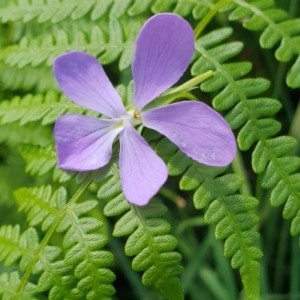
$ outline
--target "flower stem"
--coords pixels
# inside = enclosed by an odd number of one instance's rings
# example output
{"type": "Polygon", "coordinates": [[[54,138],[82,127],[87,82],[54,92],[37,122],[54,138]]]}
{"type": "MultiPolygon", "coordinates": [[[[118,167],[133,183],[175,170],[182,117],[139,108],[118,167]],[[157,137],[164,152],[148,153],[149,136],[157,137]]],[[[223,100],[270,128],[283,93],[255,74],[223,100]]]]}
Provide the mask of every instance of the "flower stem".
{"type": "Polygon", "coordinates": [[[23,274],[16,288],[14,295],[9,299],[14,300],[20,299],[19,295],[20,296],[25,290],[30,277],[37,263],[48,244],[54,233],[60,223],[68,213],[71,213],[74,208],[75,204],[92,183],[98,171],[91,171],[82,181],[78,189],[71,198],[65,206],[58,211],[56,217],[38,246],[32,254],[31,258],[28,262],[23,274]]]}
{"type": "Polygon", "coordinates": [[[161,195],[175,203],[179,208],[184,208],[186,205],[186,200],[182,197],[172,190],[166,187],[162,187],[160,190],[159,194],[161,194],[161,195]]]}
{"type": "Polygon", "coordinates": [[[198,85],[207,79],[213,76],[214,74],[215,73],[211,70],[208,71],[197,76],[179,86],[173,89],[168,95],[189,90],[194,87],[198,85]]]}
{"type": "Polygon", "coordinates": [[[210,70],[197,76],[191,79],[179,86],[169,90],[168,92],[161,96],[157,98],[146,106],[145,109],[151,109],[159,106],[164,105],[171,103],[177,99],[179,98],[183,99],[195,99],[193,95],[190,93],[188,91],[194,88],[200,84],[200,83],[213,76],[214,72],[210,70]]]}
{"type": "Polygon", "coordinates": [[[230,1],[228,0],[221,0],[213,6],[210,10],[201,21],[197,26],[194,31],[195,40],[196,39],[197,39],[204,29],[214,16],[218,13],[220,8],[225,5],[230,1]]]}
{"type": "Polygon", "coordinates": [[[232,167],[235,173],[239,175],[246,180],[244,182],[240,189],[240,192],[245,195],[252,195],[251,187],[249,181],[247,172],[240,152],[238,151],[236,156],[233,162],[232,163],[232,167]]]}

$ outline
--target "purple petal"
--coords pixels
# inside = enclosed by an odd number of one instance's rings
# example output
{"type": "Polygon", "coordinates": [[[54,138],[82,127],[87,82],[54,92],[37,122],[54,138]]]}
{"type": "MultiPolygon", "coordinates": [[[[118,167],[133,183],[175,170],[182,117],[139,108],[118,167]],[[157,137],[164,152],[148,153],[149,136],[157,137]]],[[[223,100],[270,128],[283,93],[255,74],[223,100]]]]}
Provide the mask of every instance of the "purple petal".
{"type": "Polygon", "coordinates": [[[148,127],[157,131],[164,135],[180,148],[180,150],[193,159],[204,164],[214,166],[223,166],[227,165],[234,159],[236,152],[236,147],[235,138],[229,126],[222,116],[205,104],[200,102],[185,101],[176,103],[167,106],[146,111],[142,113],[143,124],[148,127]]]}
{"type": "Polygon", "coordinates": [[[64,169],[78,171],[85,171],[97,169],[107,164],[111,158],[112,152],[112,145],[114,140],[123,128],[116,124],[120,120],[104,120],[96,118],[79,115],[64,115],[57,120],[54,129],[54,135],[56,143],[59,167],[64,169]]]}
{"type": "Polygon", "coordinates": [[[83,52],[69,52],[71,53],[64,54],[55,59],[53,69],[56,80],[60,88],[68,98],[69,98],[79,105],[83,106],[113,118],[115,118],[125,114],[125,110],[120,97],[108,78],[105,73],[102,67],[96,58],[83,52]]]}
{"type": "Polygon", "coordinates": [[[168,174],[166,166],[164,163],[151,148],[138,132],[133,127],[129,126],[120,134],[120,175],[124,194],[128,201],[137,205],[146,205],[150,200],[158,191],[167,179],[168,174]]]}
{"type": "Polygon", "coordinates": [[[135,86],[135,104],[141,110],[144,106],[150,102],[177,82],[187,68],[194,52],[194,37],[192,28],[184,19],[174,14],[166,13],[158,14],[148,20],[141,30],[136,42],[136,47],[134,60],[132,65],[132,69],[135,86]]]}

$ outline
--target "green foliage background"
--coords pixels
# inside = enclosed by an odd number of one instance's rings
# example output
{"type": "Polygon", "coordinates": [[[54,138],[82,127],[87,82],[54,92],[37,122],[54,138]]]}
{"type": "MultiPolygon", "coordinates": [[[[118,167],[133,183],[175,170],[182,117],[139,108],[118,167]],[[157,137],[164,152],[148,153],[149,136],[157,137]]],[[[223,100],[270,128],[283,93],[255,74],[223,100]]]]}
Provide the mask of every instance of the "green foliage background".
{"type": "Polygon", "coordinates": [[[76,0],[0,0],[0,144],[0,299],[171,299],[208,299],[217,300],[240,299],[300,299],[300,257],[299,244],[300,222],[300,177],[299,166],[300,110],[298,106],[300,79],[300,5],[298,0],[76,0]],[[225,117],[236,134],[239,152],[233,164],[226,168],[214,168],[198,164],[188,158],[166,139],[146,129],[143,134],[167,164],[170,176],[167,183],[149,205],[140,207],[129,204],[122,194],[118,172],[117,158],[118,148],[109,165],[97,171],[84,173],[66,172],[56,167],[56,155],[52,132],[53,125],[58,116],[69,112],[96,114],[72,103],[61,94],[54,81],[51,68],[53,58],[66,51],[81,50],[97,56],[125,102],[130,103],[133,94],[130,69],[135,39],[143,23],[153,14],[166,11],[179,14],[189,21],[195,32],[196,50],[190,68],[180,83],[211,70],[213,75],[191,91],[184,93],[184,97],[199,99],[211,105],[225,117]]]}

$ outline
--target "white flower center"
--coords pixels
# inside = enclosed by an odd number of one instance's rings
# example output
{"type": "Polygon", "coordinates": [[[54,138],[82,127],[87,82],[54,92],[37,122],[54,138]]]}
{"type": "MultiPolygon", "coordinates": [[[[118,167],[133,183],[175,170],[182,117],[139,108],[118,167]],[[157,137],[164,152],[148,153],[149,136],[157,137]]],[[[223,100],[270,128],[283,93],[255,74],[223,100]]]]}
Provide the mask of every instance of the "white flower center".
{"type": "Polygon", "coordinates": [[[121,116],[117,122],[112,126],[115,128],[123,128],[123,129],[130,124],[131,125],[134,127],[138,126],[138,125],[142,124],[142,121],[140,117],[140,113],[138,111],[135,107],[131,107],[131,108],[127,110],[127,114],[123,116],[121,116]]]}
{"type": "Polygon", "coordinates": [[[127,110],[127,118],[128,122],[130,122],[134,127],[140,125],[142,122],[140,115],[140,114],[136,108],[135,107],[131,107],[131,108],[127,110]]]}

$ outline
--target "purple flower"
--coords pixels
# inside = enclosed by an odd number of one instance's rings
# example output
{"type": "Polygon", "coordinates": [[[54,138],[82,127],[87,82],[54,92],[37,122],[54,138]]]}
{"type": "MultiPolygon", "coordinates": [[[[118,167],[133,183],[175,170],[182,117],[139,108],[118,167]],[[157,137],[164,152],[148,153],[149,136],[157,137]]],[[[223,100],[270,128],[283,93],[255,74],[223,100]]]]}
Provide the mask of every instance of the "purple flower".
{"type": "Polygon", "coordinates": [[[124,194],[129,202],[139,205],[146,205],[166,181],[168,175],[166,165],[151,148],[141,135],[135,130],[135,126],[142,124],[161,133],[178,146],[181,151],[196,161],[210,166],[223,166],[229,164],[234,158],[236,151],[236,146],[234,136],[230,128],[222,116],[205,104],[194,101],[184,101],[157,108],[145,110],[145,106],[176,83],[183,74],[188,66],[194,51],[194,41],[193,30],[185,20],[175,14],[163,13],[150,18],[142,28],[137,39],[132,69],[135,87],[133,103],[134,107],[126,111],[121,99],[109,80],[97,59],[83,52],[72,52],[59,56],[54,63],[54,74],[60,88],[64,94],[78,104],[86,107],[106,116],[102,119],[88,116],[71,114],[62,116],[56,122],[54,132],[57,149],[59,167],[67,170],[84,171],[97,169],[106,165],[111,158],[113,141],[118,137],[120,141],[120,152],[119,163],[121,182],[124,194]]]}

